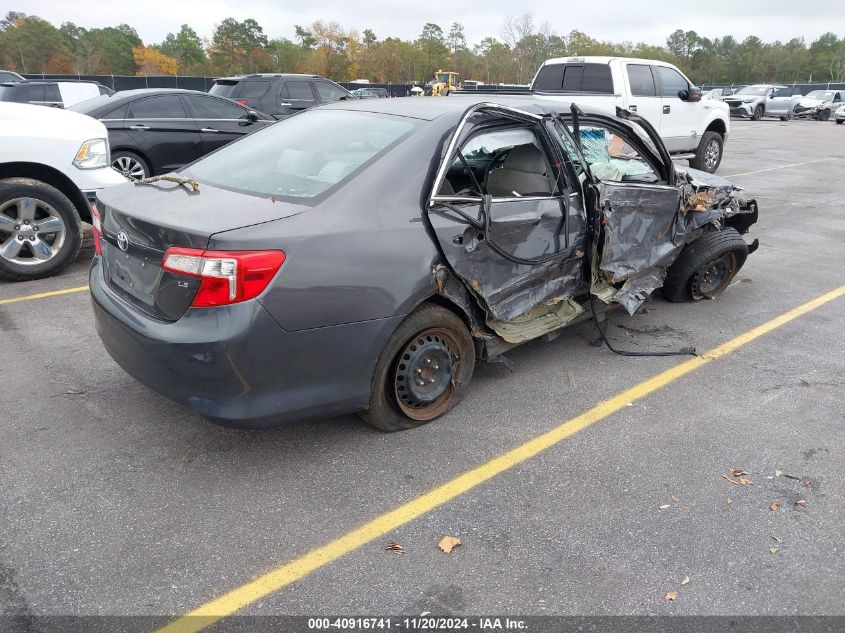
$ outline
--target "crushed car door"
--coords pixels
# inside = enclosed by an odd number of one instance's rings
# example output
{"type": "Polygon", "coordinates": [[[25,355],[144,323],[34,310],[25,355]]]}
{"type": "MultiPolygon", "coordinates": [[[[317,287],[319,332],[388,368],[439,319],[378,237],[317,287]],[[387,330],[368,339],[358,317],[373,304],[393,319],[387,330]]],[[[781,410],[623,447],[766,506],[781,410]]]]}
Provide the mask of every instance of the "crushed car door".
{"type": "Polygon", "coordinates": [[[651,292],[662,285],[668,267],[675,259],[684,245],[684,225],[681,211],[682,187],[676,185],[674,168],[667,152],[655,130],[638,116],[623,111],[619,111],[646,130],[647,138],[640,137],[628,126],[610,117],[574,113],[563,118],[574,136],[566,142],[576,141],[582,158],[588,167],[588,188],[593,191],[588,212],[595,221],[596,232],[591,254],[592,292],[604,301],[620,303],[632,314],[651,292]]]}
{"type": "Polygon", "coordinates": [[[508,341],[520,342],[560,327],[582,310],[571,298],[584,286],[585,218],[578,188],[572,186],[572,180],[561,170],[562,160],[540,116],[480,104],[469,109],[453,136],[436,177],[427,217],[450,268],[474,294],[486,312],[488,325],[508,341]]]}

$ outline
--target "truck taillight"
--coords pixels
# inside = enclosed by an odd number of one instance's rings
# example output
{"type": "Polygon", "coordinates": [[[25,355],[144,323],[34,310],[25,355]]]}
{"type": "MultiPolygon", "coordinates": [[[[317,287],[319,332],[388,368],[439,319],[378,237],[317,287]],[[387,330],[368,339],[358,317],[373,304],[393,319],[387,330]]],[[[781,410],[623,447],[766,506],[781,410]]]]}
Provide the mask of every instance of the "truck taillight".
{"type": "Polygon", "coordinates": [[[96,206],[96,204],[92,203],[91,208],[95,252],[98,256],[102,255],[101,239],[102,233],[102,218],[96,206]]]}
{"type": "Polygon", "coordinates": [[[281,267],[285,259],[285,253],[277,250],[261,251],[219,251],[174,247],[170,247],[165,253],[162,264],[163,269],[179,274],[200,278],[201,283],[190,307],[209,307],[233,304],[254,298],[263,292],[281,267]]]}

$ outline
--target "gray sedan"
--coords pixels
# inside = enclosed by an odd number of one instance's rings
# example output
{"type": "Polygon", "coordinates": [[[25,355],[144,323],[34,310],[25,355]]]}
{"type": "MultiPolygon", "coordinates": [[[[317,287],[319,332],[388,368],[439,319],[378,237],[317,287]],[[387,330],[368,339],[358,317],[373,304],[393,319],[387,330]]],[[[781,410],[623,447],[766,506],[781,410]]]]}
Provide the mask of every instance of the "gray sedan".
{"type": "Polygon", "coordinates": [[[756,203],[718,176],[676,168],[655,130],[635,114],[620,110],[616,117],[555,102],[500,96],[494,104],[470,95],[445,98],[350,101],[305,112],[220,149],[162,182],[126,184],[100,193],[94,218],[96,253],[89,279],[98,332],[108,352],[126,371],[151,388],[223,424],[260,428],[291,420],[355,412],[384,432],[406,429],[434,420],[456,405],[469,386],[477,358],[493,359],[511,348],[618,305],[633,313],[657,287],[673,302],[712,298],[725,290],[754,247],[741,237],[757,219],[756,203]]]}

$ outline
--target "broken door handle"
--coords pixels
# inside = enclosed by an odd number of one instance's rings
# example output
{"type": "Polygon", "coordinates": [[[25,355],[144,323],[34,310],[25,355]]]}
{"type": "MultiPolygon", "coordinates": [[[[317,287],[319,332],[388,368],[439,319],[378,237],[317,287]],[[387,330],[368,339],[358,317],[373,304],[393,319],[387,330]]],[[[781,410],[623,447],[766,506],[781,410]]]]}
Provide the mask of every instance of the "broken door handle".
{"type": "Polygon", "coordinates": [[[669,114],[670,112],[671,106],[667,105],[664,105],[663,108],[663,114],[669,114]]]}

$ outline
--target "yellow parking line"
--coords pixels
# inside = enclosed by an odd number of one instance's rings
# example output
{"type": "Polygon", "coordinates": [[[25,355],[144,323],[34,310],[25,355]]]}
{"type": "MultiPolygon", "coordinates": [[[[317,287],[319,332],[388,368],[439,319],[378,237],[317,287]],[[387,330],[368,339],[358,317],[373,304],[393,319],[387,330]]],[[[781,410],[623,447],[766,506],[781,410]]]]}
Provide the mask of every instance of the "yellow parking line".
{"type": "Polygon", "coordinates": [[[160,629],[156,633],[193,633],[201,630],[276,591],[302,578],[335,560],[473,489],[488,480],[556,445],[565,439],[622,409],[629,403],[642,398],[706,364],[730,353],[781,326],[845,294],[845,284],[724,343],[701,356],[693,358],[660,373],[621,393],[543,434],[435,488],[372,520],[336,539],[270,571],[189,612],[160,629]]]}
{"type": "Polygon", "coordinates": [[[78,292],[87,291],[89,287],[87,285],[76,287],[53,291],[18,297],[4,299],[0,299],[0,305],[8,304],[45,298],[78,292]]]}
{"type": "Polygon", "coordinates": [[[730,178],[747,175],[771,171],[810,164],[832,160],[838,160],[835,156],[826,158],[790,164],[767,168],[724,176],[724,178],[730,178]]]}

